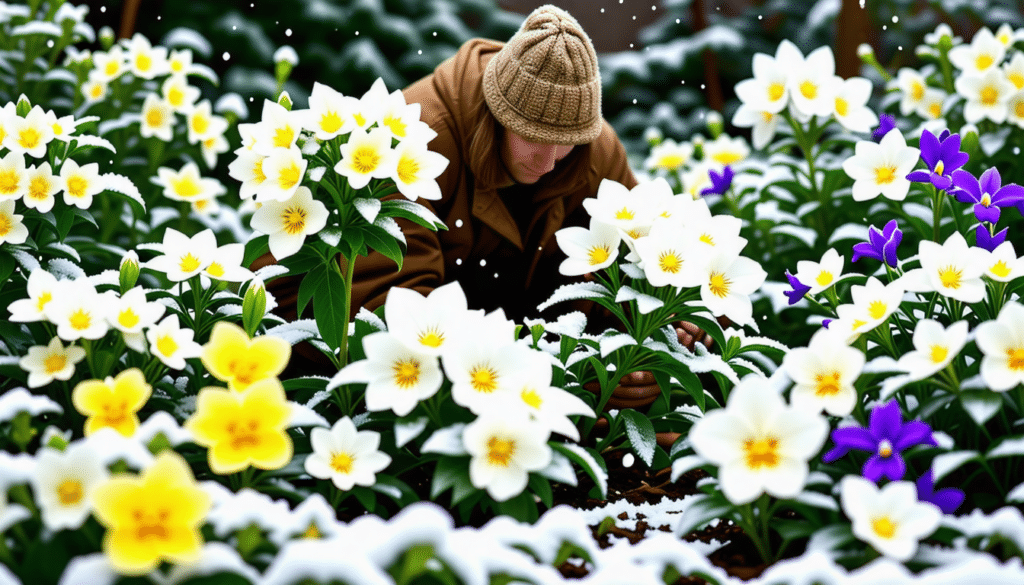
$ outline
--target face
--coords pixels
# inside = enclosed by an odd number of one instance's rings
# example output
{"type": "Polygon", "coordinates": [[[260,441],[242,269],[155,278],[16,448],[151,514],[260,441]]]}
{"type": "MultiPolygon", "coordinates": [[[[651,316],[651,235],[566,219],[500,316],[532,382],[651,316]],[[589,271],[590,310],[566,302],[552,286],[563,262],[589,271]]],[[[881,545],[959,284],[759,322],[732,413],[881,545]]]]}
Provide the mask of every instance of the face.
{"type": "Polygon", "coordinates": [[[559,145],[531,142],[520,135],[506,128],[504,134],[501,156],[512,177],[519,183],[526,184],[536,183],[541,177],[552,170],[558,162],[571,152],[573,145],[559,145]]]}

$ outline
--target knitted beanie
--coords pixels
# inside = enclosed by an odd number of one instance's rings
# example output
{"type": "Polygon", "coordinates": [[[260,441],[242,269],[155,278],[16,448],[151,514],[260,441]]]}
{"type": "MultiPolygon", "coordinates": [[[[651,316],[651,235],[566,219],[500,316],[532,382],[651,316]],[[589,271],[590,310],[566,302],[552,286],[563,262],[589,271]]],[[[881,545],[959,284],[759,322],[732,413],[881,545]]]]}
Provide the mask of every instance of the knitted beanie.
{"type": "Polygon", "coordinates": [[[590,39],[573,17],[565,11],[552,5],[544,5],[531,12],[517,32],[488,63],[484,71],[483,88],[485,99],[491,112],[502,125],[533,142],[564,145],[589,143],[597,138],[602,128],[600,79],[596,54],[590,39]]]}

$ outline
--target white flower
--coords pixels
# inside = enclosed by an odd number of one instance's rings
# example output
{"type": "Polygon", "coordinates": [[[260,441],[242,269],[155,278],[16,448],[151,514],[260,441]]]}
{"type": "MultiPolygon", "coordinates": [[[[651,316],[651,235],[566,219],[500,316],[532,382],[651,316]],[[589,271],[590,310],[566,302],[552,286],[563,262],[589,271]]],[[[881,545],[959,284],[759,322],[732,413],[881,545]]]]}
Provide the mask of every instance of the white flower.
{"type": "Polygon", "coordinates": [[[330,430],[318,427],[311,430],[310,439],[313,452],[305,461],[304,466],[307,473],[321,479],[331,479],[337,488],[344,491],[351,490],[355,485],[372,486],[376,481],[376,474],[386,468],[391,463],[391,457],[379,450],[380,434],[373,431],[358,431],[350,418],[346,416],[336,422],[330,430]]]}
{"type": "Polygon", "coordinates": [[[853,304],[841,305],[837,308],[838,319],[829,324],[829,330],[842,333],[850,344],[856,337],[873,329],[887,320],[892,313],[899,309],[905,290],[903,280],[898,280],[886,285],[874,277],[869,277],[864,285],[852,285],[851,290],[853,304]]]}
{"type": "Polygon", "coordinates": [[[358,109],[358,100],[353,97],[346,96],[328,86],[315,81],[309,100],[309,108],[303,112],[303,128],[312,131],[319,140],[329,140],[339,135],[346,134],[357,124],[352,114],[358,109]]]}
{"type": "Polygon", "coordinates": [[[994,32],[994,37],[1003,45],[1009,49],[1013,43],[1024,38],[1024,29],[1020,29],[1014,30],[1012,26],[1008,23],[1004,23],[994,32]]]}
{"type": "Polygon", "coordinates": [[[885,135],[878,144],[871,141],[858,141],[855,147],[855,155],[845,160],[842,165],[844,171],[855,181],[851,191],[854,201],[863,201],[875,198],[880,194],[891,200],[903,201],[909,191],[910,183],[906,178],[918,161],[920,151],[916,148],[908,147],[902,134],[898,129],[893,129],[885,135]]]}
{"type": "Polygon", "coordinates": [[[835,248],[830,248],[822,257],[820,262],[816,263],[812,261],[797,261],[796,276],[800,282],[811,287],[809,294],[817,294],[829,288],[841,277],[844,266],[844,257],[839,255],[835,248]]]}
{"type": "Polygon", "coordinates": [[[984,275],[998,282],[1010,282],[1023,275],[1024,275],[1024,258],[1017,258],[1012,242],[1005,241],[989,254],[988,260],[985,264],[986,268],[984,275]]]}
{"type": "Polygon", "coordinates": [[[6,243],[13,244],[20,244],[25,242],[29,236],[29,231],[22,221],[24,215],[14,214],[15,204],[14,200],[4,200],[0,202],[0,246],[6,243]]]}
{"type": "Polygon", "coordinates": [[[288,150],[296,147],[297,141],[302,128],[302,121],[304,114],[300,111],[289,111],[280,104],[264,99],[261,122],[254,129],[255,144],[253,148],[258,152],[269,157],[274,149],[283,149],[288,150]]]}
{"type": "Polygon", "coordinates": [[[189,162],[177,171],[167,167],[161,167],[157,169],[157,177],[152,177],[151,181],[156,185],[162,187],[164,196],[172,200],[191,202],[210,199],[226,193],[226,188],[217,179],[201,177],[198,166],[193,162],[189,162]]]}
{"type": "Polygon", "coordinates": [[[136,76],[143,79],[152,79],[157,76],[165,74],[170,70],[167,61],[167,48],[161,46],[153,47],[145,36],[136,32],[127,45],[127,55],[128,65],[132,73],[136,76]]]}
{"type": "Polygon", "coordinates": [[[199,88],[189,85],[187,78],[184,74],[169,75],[161,86],[161,93],[166,101],[175,112],[182,113],[186,113],[191,110],[201,94],[199,88]]]}
{"type": "Polygon", "coordinates": [[[983,27],[975,35],[970,44],[953,47],[948,54],[950,62],[956,67],[965,73],[973,73],[982,74],[997,68],[1005,56],[1007,47],[994,36],[990,29],[983,27]]]}
{"type": "Polygon", "coordinates": [[[682,227],[681,220],[674,219],[654,221],[647,236],[636,240],[633,245],[639,260],[639,267],[643,269],[648,282],[653,286],[672,286],[677,289],[696,286],[700,283],[703,276],[701,270],[704,259],[696,253],[699,249],[695,235],[682,227]]]}
{"type": "Polygon", "coordinates": [[[60,176],[64,189],[63,202],[68,205],[73,205],[82,209],[87,209],[91,206],[94,196],[106,189],[106,180],[100,175],[98,163],[90,163],[80,167],[77,162],[72,159],[66,159],[61,166],[60,176]]]}
{"type": "Polygon", "coordinates": [[[986,118],[998,123],[1004,122],[1008,114],[1008,103],[1010,98],[1016,91],[1015,87],[1003,74],[999,68],[992,68],[985,72],[978,74],[972,74],[964,73],[957,78],[954,85],[957,92],[967,100],[964,109],[964,120],[969,123],[977,123],[986,118]]]}
{"type": "Polygon", "coordinates": [[[538,423],[529,420],[524,413],[514,411],[508,412],[488,412],[466,426],[463,432],[463,443],[470,456],[470,480],[477,489],[486,489],[491,498],[498,501],[505,501],[521,493],[528,486],[529,472],[542,470],[551,462],[552,453],[547,441],[551,433],[538,423]]]}
{"type": "Polygon", "coordinates": [[[108,310],[106,318],[112,326],[122,332],[127,346],[140,353],[145,351],[145,340],[143,334],[143,330],[153,326],[164,314],[166,307],[159,303],[147,301],[145,293],[141,287],[134,287],[118,298],[112,292],[104,294],[109,296],[106,306],[108,310]]]}
{"type": "Polygon", "coordinates": [[[735,248],[718,247],[702,266],[700,290],[702,303],[716,316],[724,315],[739,325],[753,325],[751,294],[758,290],[768,276],[758,262],[739,255],[735,248]]]}
{"type": "Polygon", "coordinates": [[[901,98],[899,106],[901,115],[906,116],[918,109],[922,101],[925,97],[927,83],[923,75],[919,72],[911,68],[904,67],[899,70],[895,79],[890,82],[888,88],[898,88],[901,94],[901,98]]]}
{"type": "Polygon", "coordinates": [[[441,199],[442,193],[435,179],[445,170],[449,162],[446,157],[427,148],[426,142],[418,140],[405,140],[396,147],[394,154],[397,162],[391,177],[395,182],[400,192],[408,199],[414,201],[418,198],[433,200],[441,199]]]}
{"type": "Polygon", "coordinates": [[[166,228],[161,247],[163,255],[155,258],[147,263],[145,267],[164,273],[172,282],[180,282],[188,279],[204,270],[212,260],[212,253],[217,249],[216,238],[211,229],[204,230],[191,238],[172,228],[166,228]]]}
{"type": "Polygon", "coordinates": [[[36,456],[37,465],[31,481],[35,499],[41,510],[44,524],[51,530],[78,529],[89,516],[92,510],[91,500],[94,489],[109,478],[109,472],[91,443],[79,441],[72,444],[63,452],[50,448],[40,449],[36,456]]]}
{"type": "Polygon", "coordinates": [[[166,317],[159,323],[146,331],[146,337],[150,343],[150,352],[169,368],[175,370],[182,370],[185,366],[185,359],[201,357],[202,347],[194,341],[194,331],[187,328],[180,328],[177,315],[172,314],[166,317]]]}
{"type": "Polygon", "coordinates": [[[545,428],[563,435],[574,441],[579,441],[578,429],[568,417],[574,415],[595,416],[594,411],[582,400],[571,393],[559,388],[551,386],[552,372],[550,358],[542,351],[533,351],[526,357],[527,365],[514,373],[512,379],[508,384],[512,391],[508,396],[512,403],[509,408],[513,410],[525,409],[533,420],[539,421],[545,428]]]}
{"type": "Polygon", "coordinates": [[[297,189],[292,197],[284,201],[271,200],[264,203],[252,216],[251,227],[261,233],[269,235],[270,252],[279,260],[297,253],[305,241],[306,236],[317,233],[324,228],[329,214],[325,204],[314,199],[309,188],[302,186],[297,189]]]}
{"type": "Polygon", "coordinates": [[[926,89],[924,96],[917,106],[916,113],[927,120],[936,120],[942,117],[946,110],[946,103],[948,96],[944,90],[930,87],[926,89]]]}
{"type": "Polygon", "coordinates": [[[30,273],[27,280],[27,288],[28,298],[16,300],[8,306],[8,310],[11,314],[10,321],[15,322],[31,322],[45,320],[44,308],[59,294],[57,290],[60,285],[53,275],[42,268],[37,268],[30,273]]]}
{"type": "Polygon", "coordinates": [[[948,36],[952,40],[952,45],[956,46],[962,43],[962,38],[958,36],[954,36],[952,29],[947,23],[940,23],[933,32],[926,34],[923,39],[926,44],[937,46],[943,36],[948,36]]]}
{"type": "Polygon", "coordinates": [[[210,262],[202,272],[207,277],[226,282],[240,282],[251,279],[253,275],[250,270],[242,266],[245,244],[237,243],[220,246],[210,254],[210,262]]]}
{"type": "Polygon", "coordinates": [[[848,346],[843,338],[827,329],[819,329],[812,337],[807,348],[794,348],[784,356],[783,365],[786,372],[796,384],[791,393],[791,403],[797,407],[806,407],[817,414],[823,409],[831,415],[840,417],[850,415],[859,396],[853,385],[863,369],[866,357],[858,349],[848,346]]]}
{"type": "Polygon", "coordinates": [[[388,330],[370,334],[363,338],[363,347],[368,359],[351,363],[339,372],[330,383],[331,388],[354,382],[367,382],[365,394],[366,408],[370,411],[392,410],[400,417],[410,413],[420,401],[433,396],[440,388],[444,380],[437,357],[407,346],[388,330]]]}
{"type": "Polygon", "coordinates": [[[529,355],[532,350],[522,344],[505,342],[494,339],[460,336],[444,353],[442,359],[444,371],[452,384],[451,392],[453,401],[478,415],[492,408],[501,402],[501,397],[513,391],[508,383],[514,379],[514,375],[529,363],[529,355]]]}
{"type": "Polygon", "coordinates": [[[959,321],[946,328],[937,321],[930,319],[925,319],[918,322],[913,334],[914,350],[903,355],[898,361],[897,367],[908,373],[911,381],[922,380],[938,372],[951,363],[967,342],[968,332],[968,321],[959,321]]]}
{"type": "Polygon", "coordinates": [[[381,121],[383,114],[384,106],[388,99],[388,92],[382,78],[377,78],[366,93],[359,98],[356,110],[351,113],[352,118],[355,123],[355,127],[365,131],[372,125],[381,121]]]}
{"type": "Polygon", "coordinates": [[[59,293],[44,308],[45,317],[57,326],[56,334],[63,340],[72,341],[82,338],[93,340],[103,337],[110,328],[104,316],[106,312],[101,297],[91,283],[84,278],[65,282],[57,289],[59,293]]]}
{"type": "Polygon", "coordinates": [[[648,187],[639,184],[631,190],[620,183],[607,179],[602,179],[596,197],[584,198],[583,205],[591,217],[605,224],[612,225],[627,233],[638,226],[646,226],[643,231],[647,229],[654,218],[653,211],[650,207],[648,198],[643,195],[648,187]]]}
{"type": "Polygon", "coordinates": [[[103,100],[106,96],[108,92],[108,86],[106,82],[98,80],[90,79],[81,85],[81,92],[85,100],[85,104],[92,104],[103,100]]]}
{"type": "Polygon", "coordinates": [[[730,392],[726,408],[711,411],[693,425],[688,437],[696,453],[719,467],[719,482],[724,495],[733,503],[739,505],[751,502],[764,492],[782,499],[793,498],[803,490],[808,474],[807,461],[819,452],[828,434],[829,426],[823,417],[799,408],[787,406],[778,392],[758,376],[748,376],[730,392]]]}
{"type": "Polygon", "coordinates": [[[752,144],[755,149],[761,149],[771,142],[776,133],[781,114],[771,112],[765,109],[761,109],[743,102],[735,113],[731,123],[736,127],[752,127],[752,144]]]}
{"type": "Polygon", "coordinates": [[[420,121],[421,103],[406,104],[402,90],[395,90],[388,95],[383,104],[380,116],[379,127],[386,129],[396,138],[401,141],[412,139],[426,143],[422,136],[415,134],[422,131],[423,126],[416,123],[420,121]]]}
{"type": "Polygon", "coordinates": [[[11,151],[0,160],[0,201],[7,200],[15,200],[21,198],[28,192],[29,184],[24,155],[20,153],[11,151]]]}
{"type": "Polygon", "coordinates": [[[748,157],[750,152],[750,148],[742,137],[730,137],[724,134],[720,134],[715,140],[707,142],[703,145],[704,155],[704,160],[714,166],[717,170],[729,165],[732,165],[748,157]]]}
{"type": "Polygon", "coordinates": [[[460,322],[468,312],[466,296],[457,280],[434,289],[425,297],[413,289],[398,287],[393,287],[388,293],[385,305],[385,319],[388,325],[388,331],[409,348],[428,355],[439,356],[458,335],[460,322]]]}
{"type": "Polygon", "coordinates": [[[191,110],[187,116],[187,122],[188,132],[187,139],[190,144],[198,143],[209,138],[223,135],[228,127],[228,123],[226,119],[220,116],[216,116],[212,114],[212,109],[209,100],[204,100],[191,110]]]}
{"type": "Polygon", "coordinates": [[[193,68],[193,57],[191,49],[182,49],[178,50],[171,50],[168,59],[168,67],[172,75],[186,75],[192,72],[193,68]]]}
{"type": "Polygon", "coordinates": [[[568,276],[577,276],[598,271],[611,265],[617,258],[621,240],[618,229],[591,217],[589,228],[574,226],[561,229],[555,233],[557,243],[567,257],[559,266],[559,273],[568,276]]]}
{"type": "Polygon", "coordinates": [[[27,355],[19,359],[19,366],[29,373],[27,384],[28,388],[35,388],[47,385],[54,380],[68,380],[74,375],[75,365],[86,357],[86,352],[80,347],[75,345],[63,346],[59,337],[54,337],[47,346],[29,346],[27,355]]]}
{"type": "Polygon", "coordinates": [[[28,187],[23,199],[26,206],[37,210],[41,213],[46,213],[53,208],[55,201],[55,194],[65,188],[64,182],[59,175],[54,175],[48,162],[44,162],[40,165],[29,168],[26,175],[28,187]]]}
{"type": "Polygon", "coordinates": [[[868,133],[877,124],[878,118],[866,105],[873,89],[870,81],[861,77],[852,77],[845,80],[837,81],[837,91],[835,95],[833,114],[843,127],[853,132],[868,133]]]}
{"type": "Polygon", "coordinates": [[[674,140],[670,138],[665,140],[653,147],[650,154],[644,163],[644,168],[648,169],[670,171],[677,171],[689,162],[694,152],[694,147],[691,143],[687,142],[678,143],[674,140]]]}
{"type": "Polygon", "coordinates": [[[780,63],[779,53],[792,55],[792,51],[780,44],[775,58],[763,53],[756,53],[752,60],[753,78],[744,80],[738,83],[735,89],[737,96],[746,107],[753,111],[764,112],[771,114],[779,114],[785,108],[789,101],[789,90],[787,80],[787,71],[791,70],[789,63],[780,63]]]}
{"type": "Polygon", "coordinates": [[[830,116],[834,108],[835,77],[835,65],[834,56],[830,47],[822,46],[811,52],[805,59],[798,48],[788,40],[784,40],[780,45],[777,52],[777,63],[788,70],[787,82],[792,105],[802,114],[830,116]]]}
{"type": "Polygon", "coordinates": [[[930,535],[938,528],[943,513],[933,504],[918,501],[915,485],[908,481],[891,482],[880,489],[871,481],[858,475],[847,475],[841,480],[840,487],[843,512],[851,519],[853,533],[859,539],[869,544],[882,554],[902,562],[909,560],[916,552],[919,540],[930,535]]]}
{"type": "Polygon", "coordinates": [[[1007,121],[1024,129],[1024,89],[1011,94],[1007,102],[1007,121]]]}
{"type": "Polygon", "coordinates": [[[290,148],[277,148],[271,149],[270,154],[260,162],[260,170],[265,177],[261,182],[256,174],[256,161],[252,166],[255,200],[259,202],[272,201],[285,201],[292,197],[301,184],[307,168],[308,162],[297,147],[290,148]]]}
{"type": "Polygon", "coordinates": [[[1019,52],[1015,52],[1012,57],[1007,63],[1003,65],[1002,70],[1008,81],[1010,81],[1018,91],[1024,89],[1024,53],[1019,52]]]}
{"type": "Polygon", "coordinates": [[[396,173],[397,161],[396,153],[391,148],[391,132],[382,128],[375,128],[367,132],[358,127],[350,133],[348,142],[340,146],[342,158],[334,167],[335,172],[347,178],[352,189],[360,189],[366,186],[372,178],[385,179],[396,173]]]}
{"type": "Polygon", "coordinates": [[[266,158],[252,150],[242,147],[236,152],[237,158],[228,165],[229,175],[234,179],[241,182],[239,195],[243,199],[252,199],[267,179],[263,171],[263,163],[266,158]]]}
{"type": "Polygon", "coordinates": [[[218,134],[202,140],[201,145],[201,153],[208,168],[213,169],[217,164],[218,155],[229,151],[229,143],[223,134],[218,134]]]}
{"type": "Polygon", "coordinates": [[[981,373],[983,381],[992,391],[1005,392],[1024,382],[1024,329],[1020,328],[1024,320],[1024,306],[1014,300],[1004,305],[996,319],[982,323],[976,329],[976,341],[984,356],[981,363],[981,373]]]}
{"type": "Polygon", "coordinates": [[[899,279],[908,291],[917,292],[931,292],[936,291],[945,296],[967,303],[980,302],[985,296],[985,286],[982,277],[988,266],[988,253],[983,249],[969,246],[963,236],[958,232],[954,232],[942,245],[926,240],[919,243],[920,268],[909,271],[899,279]]]}
{"type": "Polygon", "coordinates": [[[90,73],[90,79],[101,82],[105,85],[122,74],[125,70],[126,62],[126,56],[123,50],[120,46],[114,45],[108,52],[96,51],[92,53],[92,60],[95,68],[90,73]]]}
{"type": "Polygon", "coordinates": [[[174,110],[170,104],[155,93],[149,93],[143,103],[140,119],[140,133],[143,138],[156,136],[160,141],[171,142],[174,131],[174,110]]]}
{"type": "Polygon", "coordinates": [[[53,128],[42,108],[38,105],[33,107],[25,117],[15,116],[9,119],[4,126],[6,134],[3,139],[2,146],[7,148],[12,152],[26,154],[35,158],[42,158],[46,156],[47,146],[54,138],[53,128]]]}

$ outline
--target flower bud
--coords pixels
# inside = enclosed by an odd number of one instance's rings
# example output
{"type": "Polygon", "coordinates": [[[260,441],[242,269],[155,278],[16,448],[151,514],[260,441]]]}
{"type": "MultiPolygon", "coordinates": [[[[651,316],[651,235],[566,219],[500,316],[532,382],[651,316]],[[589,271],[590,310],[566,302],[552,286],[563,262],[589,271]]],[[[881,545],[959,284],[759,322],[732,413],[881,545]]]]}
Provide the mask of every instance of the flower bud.
{"type": "Polygon", "coordinates": [[[18,116],[23,118],[27,116],[30,111],[31,111],[32,105],[26,95],[22,94],[19,98],[17,103],[16,110],[18,116]]]}
{"type": "Polygon", "coordinates": [[[857,48],[857,54],[860,59],[865,59],[870,57],[874,57],[874,52],[873,48],[870,44],[866,43],[861,43],[857,48]]]}
{"type": "Polygon", "coordinates": [[[706,124],[712,139],[717,139],[719,135],[721,135],[724,129],[724,121],[722,116],[718,111],[712,110],[706,114],[706,124]]]}
{"type": "Polygon", "coordinates": [[[245,294],[243,300],[242,310],[243,322],[243,328],[251,339],[255,334],[261,323],[266,312],[266,288],[261,278],[257,277],[252,280],[245,294]]]}
{"type": "Polygon", "coordinates": [[[134,287],[137,282],[140,272],[140,266],[137,254],[133,249],[126,253],[121,262],[119,270],[119,283],[121,295],[134,287]]]}
{"type": "Polygon", "coordinates": [[[65,451],[69,444],[69,439],[71,435],[71,431],[63,432],[56,427],[51,425],[44,429],[41,440],[41,444],[59,451],[65,451]]]}
{"type": "Polygon", "coordinates": [[[277,103],[285,108],[286,110],[291,111],[293,103],[287,91],[281,91],[277,100],[277,103]]]}
{"type": "Polygon", "coordinates": [[[644,133],[644,140],[652,147],[656,146],[662,142],[663,138],[663,134],[660,128],[656,127],[648,127],[644,133]]]}
{"type": "Polygon", "coordinates": [[[101,46],[104,51],[110,50],[115,41],[115,34],[113,30],[110,26],[104,26],[99,31],[98,35],[101,46]]]}
{"type": "Polygon", "coordinates": [[[953,41],[952,37],[948,34],[944,32],[940,38],[938,42],[938,48],[940,52],[944,54],[948,52],[953,46],[953,41]]]}
{"type": "Polygon", "coordinates": [[[159,455],[162,451],[173,448],[165,433],[161,431],[155,434],[147,445],[148,450],[154,455],[159,455]]]}
{"type": "Polygon", "coordinates": [[[11,422],[11,427],[9,433],[11,440],[18,446],[21,451],[25,451],[28,445],[36,435],[37,431],[31,424],[32,420],[31,414],[27,411],[20,411],[11,422]]]}

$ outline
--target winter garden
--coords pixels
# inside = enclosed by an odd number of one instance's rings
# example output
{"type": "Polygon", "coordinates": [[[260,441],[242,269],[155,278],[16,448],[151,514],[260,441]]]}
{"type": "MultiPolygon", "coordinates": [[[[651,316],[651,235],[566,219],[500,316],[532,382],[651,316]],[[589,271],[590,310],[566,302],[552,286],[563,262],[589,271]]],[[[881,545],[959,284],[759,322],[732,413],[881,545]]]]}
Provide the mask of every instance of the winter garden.
{"type": "Polygon", "coordinates": [[[469,306],[457,283],[425,295],[393,288],[384,307],[348,320],[353,266],[372,249],[402,265],[405,225],[449,230],[431,209],[447,159],[426,149],[433,133],[399,91],[475,35],[508,38],[522,19],[486,1],[303,3],[272,14],[184,6],[160,36],[116,35],[98,24],[107,9],[50,0],[0,5],[0,584],[564,584],[1024,583],[1024,256],[1024,179],[1017,166],[1024,140],[1024,31],[1014,7],[996,2],[866,2],[882,37],[858,48],[859,74],[840,78],[830,41],[841,2],[763,2],[693,27],[691,1],[665,1],[641,37],[648,49],[601,55],[606,114],[628,147],[638,187],[606,181],[586,204],[591,223],[557,232],[562,274],[579,278],[537,309],[565,308],[557,318],[516,321],[469,306]],[[697,89],[709,51],[740,66],[720,72],[725,98],[718,112],[697,89]],[[266,283],[300,274],[297,321],[283,320],[266,283]],[[317,377],[286,369],[299,342],[322,352],[337,374],[317,377]],[[599,331],[570,305],[581,298],[604,308],[617,323],[599,331]],[[682,318],[703,328],[714,343],[685,348],[672,326],[682,318]],[[637,370],[654,373],[653,393],[622,395],[618,382],[637,370]],[[279,264],[251,269],[268,250],[279,264]]]}

